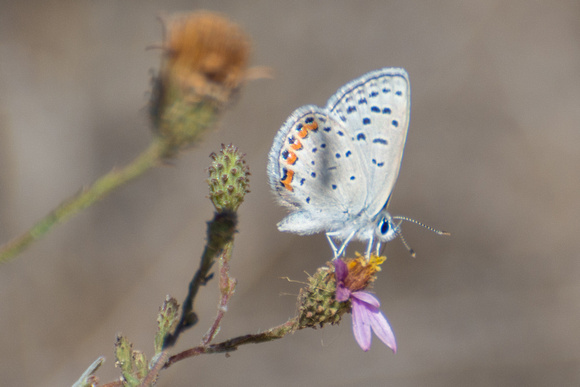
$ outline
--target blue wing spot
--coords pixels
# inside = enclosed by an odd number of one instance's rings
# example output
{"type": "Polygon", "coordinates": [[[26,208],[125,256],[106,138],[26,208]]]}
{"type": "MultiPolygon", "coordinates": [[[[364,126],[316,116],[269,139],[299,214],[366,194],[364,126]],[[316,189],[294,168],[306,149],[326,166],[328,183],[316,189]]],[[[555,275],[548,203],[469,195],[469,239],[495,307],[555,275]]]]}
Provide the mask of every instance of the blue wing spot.
{"type": "Polygon", "coordinates": [[[303,185],[306,179],[304,178],[303,177],[300,181],[300,185],[303,185]]]}
{"type": "Polygon", "coordinates": [[[347,108],[347,112],[346,110],[347,114],[348,114],[352,113],[356,111],[356,107],[354,106],[350,106],[347,108]]]}
{"type": "Polygon", "coordinates": [[[384,114],[391,114],[391,109],[389,108],[384,108],[382,112],[384,114]]]}
{"type": "Polygon", "coordinates": [[[376,159],[372,159],[372,163],[376,165],[377,164],[376,159]]]}
{"type": "Polygon", "coordinates": [[[306,200],[307,203],[310,203],[310,199],[311,201],[310,197],[307,197],[306,200]]]}
{"type": "Polygon", "coordinates": [[[379,167],[382,167],[384,164],[384,162],[380,162],[382,163],[377,163],[378,168],[379,167]]]}
{"type": "Polygon", "coordinates": [[[282,155],[282,157],[285,161],[288,158],[289,154],[290,153],[286,150],[284,150],[281,155],[282,155]]]}
{"type": "Polygon", "coordinates": [[[331,127],[325,127],[322,129],[326,132],[330,132],[331,131],[331,127]]]}
{"type": "Polygon", "coordinates": [[[290,136],[288,139],[288,143],[291,145],[294,144],[295,140],[296,140],[294,136],[290,136]]]}
{"type": "Polygon", "coordinates": [[[392,124],[394,127],[398,127],[398,121],[394,120],[393,119],[392,124]]]}
{"type": "Polygon", "coordinates": [[[388,144],[387,140],[380,138],[375,138],[374,140],[373,138],[373,143],[377,143],[379,144],[386,145],[388,144]]]}
{"type": "Polygon", "coordinates": [[[336,153],[335,156],[337,159],[341,157],[340,153],[336,153]]]}
{"type": "Polygon", "coordinates": [[[357,140],[366,140],[366,137],[364,133],[359,133],[357,136],[357,140]]]}
{"type": "Polygon", "coordinates": [[[318,149],[316,147],[311,150],[313,151],[311,152],[316,153],[318,149]]]}
{"type": "Polygon", "coordinates": [[[367,104],[367,102],[366,98],[363,98],[359,99],[358,103],[359,105],[363,104],[367,104]]]}
{"type": "Polygon", "coordinates": [[[338,117],[342,120],[340,121],[346,122],[346,118],[343,116],[338,117]]]}
{"type": "Polygon", "coordinates": [[[378,92],[374,91],[372,93],[371,91],[370,97],[376,97],[380,94],[378,92]]]}
{"type": "Polygon", "coordinates": [[[321,148],[325,148],[326,146],[326,144],[324,143],[320,145],[321,148]]]}
{"type": "Polygon", "coordinates": [[[332,188],[334,190],[338,189],[337,188],[337,185],[334,185],[333,183],[332,188]]]}
{"type": "Polygon", "coordinates": [[[348,157],[352,154],[350,150],[348,150],[345,154],[346,157],[348,157]]]}
{"type": "Polygon", "coordinates": [[[311,173],[311,177],[316,178],[316,174],[317,173],[313,172],[311,173]]]}
{"type": "Polygon", "coordinates": [[[365,125],[369,125],[371,122],[370,118],[364,118],[363,120],[363,124],[365,125]]]}
{"type": "Polygon", "coordinates": [[[305,122],[308,124],[313,122],[314,121],[314,117],[309,117],[305,119],[305,122]]]}
{"type": "Polygon", "coordinates": [[[341,131],[339,131],[337,132],[339,136],[344,136],[344,133],[341,131]]]}
{"type": "Polygon", "coordinates": [[[381,112],[380,108],[376,106],[372,106],[371,109],[372,112],[379,113],[381,112]]]}
{"type": "Polygon", "coordinates": [[[350,179],[351,180],[355,180],[355,176],[351,176],[350,179]]]}
{"type": "Polygon", "coordinates": [[[395,94],[398,96],[402,96],[402,91],[397,91],[395,94]]]}
{"type": "Polygon", "coordinates": [[[295,130],[299,132],[302,128],[303,126],[303,124],[302,123],[298,123],[295,130]]]}
{"type": "Polygon", "coordinates": [[[315,165],[315,161],[313,159],[311,162],[311,165],[315,165]]]}
{"type": "Polygon", "coordinates": [[[384,93],[388,93],[392,90],[391,89],[383,88],[382,91],[384,93]]]}
{"type": "Polygon", "coordinates": [[[322,117],[318,117],[319,121],[323,123],[327,122],[326,121],[326,119],[322,117]]]}

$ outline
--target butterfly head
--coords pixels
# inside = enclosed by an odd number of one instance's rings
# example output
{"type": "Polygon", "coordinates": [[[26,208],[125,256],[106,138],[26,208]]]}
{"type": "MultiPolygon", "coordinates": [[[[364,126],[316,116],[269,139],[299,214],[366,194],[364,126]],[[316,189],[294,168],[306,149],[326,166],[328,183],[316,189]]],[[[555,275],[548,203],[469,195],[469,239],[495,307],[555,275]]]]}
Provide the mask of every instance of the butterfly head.
{"type": "Polygon", "coordinates": [[[381,243],[385,243],[390,241],[397,237],[400,233],[399,224],[395,224],[392,217],[385,208],[383,209],[377,218],[375,229],[375,234],[377,238],[381,243]]]}

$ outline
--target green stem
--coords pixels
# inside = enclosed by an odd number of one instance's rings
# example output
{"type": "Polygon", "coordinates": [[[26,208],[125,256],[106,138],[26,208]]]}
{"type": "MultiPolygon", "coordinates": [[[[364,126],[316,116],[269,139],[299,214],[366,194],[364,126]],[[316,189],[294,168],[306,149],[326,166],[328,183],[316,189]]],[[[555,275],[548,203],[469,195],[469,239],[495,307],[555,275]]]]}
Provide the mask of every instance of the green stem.
{"type": "Polygon", "coordinates": [[[121,169],[115,168],[94,182],[92,186],[83,189],[72,197],[66,200],[23,234],[13,239],[0,247],[0,264],[8,261],[51,230],[53,226],[62,223],[81,211],[103,198],[114,189],[131,180],[141,175],[148,170],[160,164],[166,151],[167,144],[160,138],[153,141],[149,147],[128,165],[121,169]]]}

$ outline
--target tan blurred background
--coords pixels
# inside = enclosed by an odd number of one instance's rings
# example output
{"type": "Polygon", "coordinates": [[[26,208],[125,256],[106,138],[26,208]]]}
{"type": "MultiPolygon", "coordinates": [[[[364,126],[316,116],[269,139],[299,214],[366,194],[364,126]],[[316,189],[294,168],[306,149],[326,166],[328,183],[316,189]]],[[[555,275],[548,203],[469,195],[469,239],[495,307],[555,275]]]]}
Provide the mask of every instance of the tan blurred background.
{"type": "MultiPolygon", "coordinates": [[[[398,240],[387,245],[388,260],[374,288],[397,336],[399,351],[395,356],[375,338],[370,352],[362,353],[352,336],[349,318],[338,327],[300,332],[277,342],[243,347],[229,358],[218,354],[184,361],[161,373],[160,386],[580,386],[580,207],[578,193],[580,186],[580,3],[576,1],[258,1],[0,1],[0,240],[5,241],[23,231],[65,198],[112,168],[126,164],[146,147],[151,136],[145,108],[151,70],[159,66],[158,53],[144,48],[162,39],[157,14],[208,9],[223,12],[242,25],[254,39],[253,64],[273,67],[275,79],[252,82],[244,90],[238,103],[225,114],[221,128],[171,166],[159,168],[121,189],[55,231],[11,263],[0,266],[0,386],[70,386],[99,354],[108,358],[98,374],[105,383],[120,375],[114,367],[113,346],[116,332],[123,332],[141,349],[151,355],[156,313],[166,294],[182,300],[203,248],[206,221],[213,215],[204,182],[210,152],[231,141],[245,152],[252,172],[251,193],[242,207],[232,272],[240,281],[218,339],[254,332],[282,323],[294,313],[298,286],[279,277],[303,280],[331,255],[324,236],[301,237],[276,231],[275,224],[286,214],[274,201],[266,181],[266,156],[275,133],[292,110],[307,103],[322,105],[342,84],[371,70],[391,65],[407,68],[412,84],[412,118],[401,172],[390,206],[393,213],[406,215],[454,233],[443,238],[407,223],[404,234],[418,254],[413,260],[398,240]]],[[[217,294],[215,280],[198,297],[199,326],[182,337],[179,349],[197,344],[215,313],[217,294]]],[[[351,243],[351,249],[363,250],[363,244],[351,243]]]]}

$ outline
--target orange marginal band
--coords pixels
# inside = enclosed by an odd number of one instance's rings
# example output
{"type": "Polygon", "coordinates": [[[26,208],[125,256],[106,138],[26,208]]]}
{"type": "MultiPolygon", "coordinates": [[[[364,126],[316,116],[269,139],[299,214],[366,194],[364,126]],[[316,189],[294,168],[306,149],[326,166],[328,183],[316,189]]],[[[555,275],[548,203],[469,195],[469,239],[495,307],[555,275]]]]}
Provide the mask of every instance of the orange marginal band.
{"type": "Polygon", "coordinates": [[[294,175],[294,171],[290,170],[288,170],[284,168],[283,170],[284,174],[283,179],[282,177],[281,182],[286,189],[290,191],[293,191],[291,184],[294,175]]]}
{"type": "Polygon", "coordinates": [[[301,138],[305,138],[308,134],[309,131],[318,129],[318,125],[317,122],[314,122],[310,124],[304,124],[301,129],[298,133],[298,136],[301,138]]]}
{"type": "Polygon", "coordinates": [[[296,160],[297,162],[297,157],[295,153],[291,151],[288,151],[288,157],[286,158],[286,162],[291,165],[295,164],[296,160]]]}
{"type": "Polygon", "coordinates": [[[297,139],[295,139],[293,143],[289,146],[294,150],[298,150],[302,149],[302,145],[300,141],[297,139]]]}

